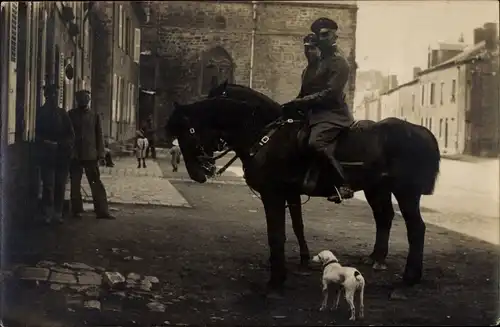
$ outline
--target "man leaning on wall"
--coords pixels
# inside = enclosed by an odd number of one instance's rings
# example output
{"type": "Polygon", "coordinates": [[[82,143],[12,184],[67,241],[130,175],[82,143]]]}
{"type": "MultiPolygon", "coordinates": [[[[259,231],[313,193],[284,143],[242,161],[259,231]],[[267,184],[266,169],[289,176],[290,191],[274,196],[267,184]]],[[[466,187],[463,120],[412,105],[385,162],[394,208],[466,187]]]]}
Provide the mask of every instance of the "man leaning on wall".
{"type": "Polygon", "coordinates": [[[104,141],[101,123],[99,115],[95,112],[91,110],[91,95],[89,91],[85,90],[79,90],[75,96],[77,107],[69,111],[69,115],[75,132],[75,145],[70,168],[71,192],[71,208],[73,217],[80,218],[83,211],[83,204],[81,192],[81,183],[83,172],[84,171],[90,185],[94,206],[94,210],[98,219],[116,219],[109,212],[107,196],[104,186],[100,178],[99,165],[99,161],[105,158],[104,141]]]}
{"type": "Polygon", "coordinates": [[[37,110],[35,135],[42,186],[42,218],[45,223],[49,224],[53,222],[59,223],[63,223],[63,211],[65,190],[68,177],[68,173],[75,137],[71,121],[66,111],[57,105],[58,90],[56,85],[47,85],[44,90],[45,103],[37,110]]]}

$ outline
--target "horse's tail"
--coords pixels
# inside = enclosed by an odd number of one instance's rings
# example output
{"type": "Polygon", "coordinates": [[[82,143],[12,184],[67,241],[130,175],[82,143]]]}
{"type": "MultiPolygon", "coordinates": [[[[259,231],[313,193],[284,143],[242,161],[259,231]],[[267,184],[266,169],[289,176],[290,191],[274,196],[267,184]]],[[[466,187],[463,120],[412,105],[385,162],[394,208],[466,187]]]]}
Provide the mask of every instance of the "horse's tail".
{"type": "Polygon", "coordinates": [[[438,143],[434,135],[427,128],[397,119],[388,118],[386,121],[385,145],[386,155],[389,160],[390,169],[392,174],[398,178],[396,187],[418,187],[420,194],[427,195],[433,194],[439,172],[440,162],[440,153],[438,143]]]}

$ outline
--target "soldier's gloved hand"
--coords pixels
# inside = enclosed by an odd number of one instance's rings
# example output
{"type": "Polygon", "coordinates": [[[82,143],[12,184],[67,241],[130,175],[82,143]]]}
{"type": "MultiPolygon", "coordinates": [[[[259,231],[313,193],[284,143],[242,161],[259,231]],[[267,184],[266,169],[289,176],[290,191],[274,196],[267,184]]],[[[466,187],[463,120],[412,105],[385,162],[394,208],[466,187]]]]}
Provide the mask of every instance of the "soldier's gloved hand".
{"type": "Polygon", "coordinates": [[[298,107],[298,106],[295,100],[293,100],[289,102],[282,105],[283,115],[286,117],[290,117],[296,115],[298,107]]]}
{"type": "Polygon", "coordinates": [[[299,116],[303,116],[303,113],[301,109],[301,102],[298,98],[282,105],[283,111],[283,116],[291,118],[299,116]]]}

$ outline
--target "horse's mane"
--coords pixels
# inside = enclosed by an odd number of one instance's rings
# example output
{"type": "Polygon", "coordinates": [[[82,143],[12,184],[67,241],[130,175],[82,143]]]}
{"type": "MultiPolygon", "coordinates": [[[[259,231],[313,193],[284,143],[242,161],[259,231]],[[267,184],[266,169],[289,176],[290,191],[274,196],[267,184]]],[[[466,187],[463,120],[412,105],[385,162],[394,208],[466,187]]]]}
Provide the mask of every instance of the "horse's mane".
{"type": "Polygon", "coordinates": [[[255,96],[257,100],[268,104],[270,108],[271,108],[276,111],[276,114],[280,115],[281,113],[281,105],[266,95],[252,88],[243,85],[228,83],[226,87],[230,87],[244,89],[249,92],[252,92],[254,96],[255,96]]]}

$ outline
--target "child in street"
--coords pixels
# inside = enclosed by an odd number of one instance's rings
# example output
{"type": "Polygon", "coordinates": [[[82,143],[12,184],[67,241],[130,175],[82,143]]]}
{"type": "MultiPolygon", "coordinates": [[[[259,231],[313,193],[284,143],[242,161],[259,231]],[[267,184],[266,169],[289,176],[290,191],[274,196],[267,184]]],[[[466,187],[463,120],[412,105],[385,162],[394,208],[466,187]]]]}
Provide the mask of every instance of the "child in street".
{"type": "Polygon", "coordinates": [[[142,168],[146,168],[145,160],[146,156],[146,152],[149,145],[148,140],[144,135],[142,131],[138,130],[136,133],[136,156],[138,163],[138,164],[137,168],[141,168],[141,161],[142,163],[142,168]]]}
{"type": "Polygon", "coordinates": [[[177,172],[178,170],[178,165],[180,164],[181,154],[181,153],[177,138],[172,142],[172,146],[170,150],[171,160],[171,164],[173,168],[173,172],[177,172]]]}

